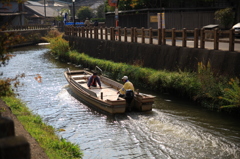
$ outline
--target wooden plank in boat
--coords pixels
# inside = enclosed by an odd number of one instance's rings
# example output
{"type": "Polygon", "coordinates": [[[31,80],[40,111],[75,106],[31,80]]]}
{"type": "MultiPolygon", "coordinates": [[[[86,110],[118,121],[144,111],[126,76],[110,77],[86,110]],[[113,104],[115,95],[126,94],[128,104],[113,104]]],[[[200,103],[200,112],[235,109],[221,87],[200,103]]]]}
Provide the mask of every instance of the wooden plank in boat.
{"type": "Polygon", "coordinates": [[[94,92],[98,98],[101,98],[101,91],[103,94],[103,100],[108,100],[106,99],[113,100],[117,100],[118,98],[117,90],[112,88],[112,87],[109,86],[104,84],[103,82],[102,85],[102,89],[101,89],[98,87],[91,87],[91,89],[88,89],[88,88],[87,84],[82,84],[80,85],[89,91],[94,92]]]}
{"type": "Polygon", "coordinates": [[[87,79],[91,76],[89,75],[72,75],[71,77],[74,79],[87,79]]]}
{"type": "Polygon", "coordinates": [[[81,79],[79,80],[74,80],[78,83],[87,83],[87,80],[81,79]]]}

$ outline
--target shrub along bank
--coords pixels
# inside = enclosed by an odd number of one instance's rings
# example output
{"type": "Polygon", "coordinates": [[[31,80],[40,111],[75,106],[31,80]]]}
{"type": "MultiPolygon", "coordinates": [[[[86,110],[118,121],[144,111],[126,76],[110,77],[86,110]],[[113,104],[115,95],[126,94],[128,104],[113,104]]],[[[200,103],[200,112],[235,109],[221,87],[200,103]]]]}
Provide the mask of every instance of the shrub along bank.
{"type": "Polygon", "coordinates": [[[6,102],[6,104],[10,107],[13,114],[17,116],[18,120],[21,122],[24,127],[31,135],[31,136],[35,138],[39,144],[44,150],[49,158],[52,159],[67,159],[71,158],[73,159],[77,159],[82,158],[83,154],[80,150],[80,148],[76,145],[66,141],[65,139],[60,139],[55,133],[55,129],[51,126],[49,126],[43,123],[41,117],[33,114],[30,111],[20,100],[13,96],[0,96],[1,99],[6,102]]]}
{"type": "Polygon", "coordinates": [[[213,75],[210,64],[206,66],[201,63],[198,64],[198,72],[184,72],[180,71],[176,72],[171,72],[163,70],[156,70],[148,68],[142,68],[141,63],[133,65],[131,65],[124,63],[117,63],[112,61],[108,61],[103,59],[97,59],[89,56],[83,53],[79,53],[70,49],[67,41],[58,36],[54,38],[48,38],[50,45],[49,47],[53,53],[61,59],[79,65],[79,64],[85,67],[94,68],[96,65],[111,74],[113,78],[118,79],[124,75],[129,76],[131,80],[136,84],[134,85],[140,85],[148,89],[154,90],[160,92],[167,92],[171,94],[191,99],[198,102],[202,105],[212,109],[221,110],[225,110],[239,113],[240,101],[240,92],[239,79],[213,75]]]}

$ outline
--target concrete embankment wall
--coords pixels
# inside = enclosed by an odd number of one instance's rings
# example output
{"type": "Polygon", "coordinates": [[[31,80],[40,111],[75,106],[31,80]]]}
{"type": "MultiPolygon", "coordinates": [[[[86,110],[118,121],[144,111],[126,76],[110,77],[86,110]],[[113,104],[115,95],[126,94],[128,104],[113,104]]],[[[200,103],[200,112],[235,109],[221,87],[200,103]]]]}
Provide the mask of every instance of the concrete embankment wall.
{"type": "Polygon", "coordinates": [[[240,53],[234,52],[215,50],[200,49],[183,47],[177,47],[165,45],[155,45],[135,43],[126,42],[110,41],[94,39],[75,37],[68,36],[64,36],[65,39],[69,41],[71,47],[81,53],[83,52],[89,56],[101,59],[111,60],[115,62],[123,62],[131,64],[142,64],[143,67],[147,67],[162,70],[177,71],[180,69],[183,71],[197,71],[198,67],[198,62],[203,62],[204,65],[210,62],[213,71],[220,74],[236,76],[240,77],[240,53]]]}

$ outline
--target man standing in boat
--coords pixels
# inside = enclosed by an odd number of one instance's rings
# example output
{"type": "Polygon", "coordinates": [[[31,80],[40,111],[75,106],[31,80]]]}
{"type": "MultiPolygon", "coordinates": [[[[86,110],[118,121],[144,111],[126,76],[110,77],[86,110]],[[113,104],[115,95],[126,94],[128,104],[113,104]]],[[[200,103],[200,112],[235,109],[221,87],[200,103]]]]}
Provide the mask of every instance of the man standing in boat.
{"type": "Polygon", "coordinates": [[[134,87],[132,83],[128,80],[128,76],[124,76],[123,78],[122,76],[122,80],[124,83],[123,87],[118,91],[118,94],[120,94],[119,97],[125,98],[127,90],[131,90],[134,91],[134,87]]]}
{"type": "Polygon", "coordinates": [[[100,88],[101,90],[102,88],[101,87],[101,83],[99,77],[98,78],[97,73],[93,73],[93,75],[89,77],[88,83],[87,84],[90,90],[92,85],[92,87],[97,87],[97,82],[100,88]]]}
{"type": "Polygon", "coordinates": [[[124,83],[123,87],[117,92],[119,95],[119,97],[125,98],[128,105],[128,107],[127,105],[129,111],[131,111],[131,102],[134,97],[134,87],[132,83],[128,80],[128,76],[124,76],[122,79],[122,80],[124,83]]]}

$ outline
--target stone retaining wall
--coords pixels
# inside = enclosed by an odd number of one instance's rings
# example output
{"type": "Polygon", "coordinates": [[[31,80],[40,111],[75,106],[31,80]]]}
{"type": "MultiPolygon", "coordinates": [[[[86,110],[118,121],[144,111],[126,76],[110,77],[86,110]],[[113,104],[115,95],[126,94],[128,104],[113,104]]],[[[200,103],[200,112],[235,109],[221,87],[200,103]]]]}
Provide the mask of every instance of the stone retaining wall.
{"type": "Polygon", "coordinates": [[[69,41],[71,47],[81,53],[83,52],[88,55],[97,58],[102,59],[111,60],[115,62],[123,62],[131,64],[142,64],[143,67],[147,67],[156,69],[174,71],[178,71],[179,69],[183,71],[197,71],[198,67],[198,62],[201,62],[206,65],[209,61],[214,72],[214,73],[227,75],[236,76],[240,77],[240,53],[234,52],[216,50],[198,49],[194,48],[180,47],[164,45],[156,45],[126,42],[110,41],[95,39],[76,37],[66,36],[65,34],[64,38],[69,41]]]}
{"type": "Polygon", "coordinates": [[[29,159],[31,158],[30,151],[30,146],[28,142],[24,137],[20,136],[15,136],[14,123],[11,119],[5,117],[1,117],[0,115],[0,159],[29,159]]]}

